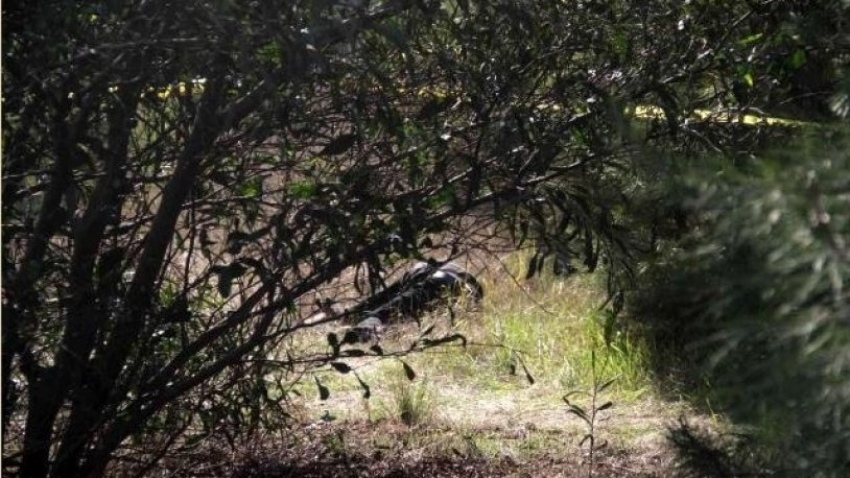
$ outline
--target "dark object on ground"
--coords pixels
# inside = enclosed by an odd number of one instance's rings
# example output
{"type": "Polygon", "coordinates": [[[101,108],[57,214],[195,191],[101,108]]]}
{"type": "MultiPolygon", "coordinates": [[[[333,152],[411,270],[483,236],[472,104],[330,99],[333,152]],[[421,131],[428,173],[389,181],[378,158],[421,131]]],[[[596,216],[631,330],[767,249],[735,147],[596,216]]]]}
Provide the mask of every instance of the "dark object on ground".
{"type": "Polygon", "coordinates": [[[348,343],[371,342],[376,341],[385,328],[385,323],[378,318],[370,316],[360,322],[345,333],[342,344],[348,343]]]}
{"type": "Polygon", "coordinates": [[[418,262],[398,281],[363,302],[352,311],[355,316],[367,316],[344,334],[343,343],[369,342],[377,339],[387,325],[394,321],[409,319],[418,320],[421,315],[442,304],[450,305],[463,294],[471,301],[478,302],[483,298],[484,291],[477,279],[473,275],[457,264],[451,263],[436,265],[424,262],[418,262]]]}

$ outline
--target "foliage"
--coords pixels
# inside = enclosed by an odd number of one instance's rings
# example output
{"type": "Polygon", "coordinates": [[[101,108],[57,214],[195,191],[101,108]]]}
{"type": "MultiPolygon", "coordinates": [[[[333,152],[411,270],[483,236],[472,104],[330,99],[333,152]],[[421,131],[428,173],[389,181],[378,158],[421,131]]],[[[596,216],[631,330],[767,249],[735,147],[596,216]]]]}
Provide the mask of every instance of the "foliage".
{"type": "Polygon", "coordinates": [[[621,222],[630,195],[644,184],[634,153],[646,149],[688,151],[709,148],[737,153],[762,132],[690,117],[695,108],[757,105],[766,95],[735,96],[730,78],[754,87],[773,84],[774,73],[739,71],[740,62],[772,62],[782,51],[783,2],[573,2],[411,2],[237,1],[221,2],[6,2],[3,6],[3,423],[5,467],[24,476],[100,476],[118,450],[145,436],[164,450],[191,444],[215,433],[237,438],[260,428],[282,427],[286,420],[288,382],[353,352],[330,343],[327,353],[301,355],[285,347],[294,334],[318,324],[302,320],[324,286],[352,275],[359,295],[381,288],[389,264],[435,254],[446,260],[498,233],[518,244],[534,243],[542,258],[557,254],[593,270],[603,260],[611,271],[630,270],[633,249],[652,242],[650,231],[621,222]],[[661,104],[664,117],[641,121],[633,114],[640,103],[661,104]],[[759,48],[745,56],[757,31],[759,48]]]}
{"type": "MultiPolygon", "coordinates": [[[[845,476],[850,460],[850,354],[847,315],[849,298],[846,279],[850,274],[850,199],[846,129],[818,133],[812,139],[800,138],[801,148],[771,155],[743,172],[725,163],[720,171],[708,168],[700,175],[695,167],[677,196],[701,222],[677,252],[649,269],[642,283],[647,285],[634,302],[637,315],[651,322],[664,345],[657,359],[668,362],[674,355],[695,366],[693,379],[708,382],[707,398],[715,409],[727,412],[734,423],[754,427],[754,449],[765,449],[760,471],[786,476],[845,476]]],[[[684,430],[677,435],[684,439],[695,435],[684,430]]],[[[689,438],[682,443],[699,443],[689,438]]]]}
{"type": "Polygon", "coordinates": [[[599,404],[601,394],[615,382],[616,378],[603,381],[598,375],[595,350],[591,350],[591,369],[593,381],[590,392],[574,391],[567,393],[563,398],[569,413],[577,417],[584,422],[587,432],[580,442],[579,447],[587,443],[588,449],[588,477],[592,477],[595,468],[594,457],[597,450],[607,446],[607,441],[597,445],[598,414],[613,407],[613,402],[609,401],[599,404]],[[586,395],[590,400],[589,405],[583,406],[569,399],[577,395],[586,395]]]}

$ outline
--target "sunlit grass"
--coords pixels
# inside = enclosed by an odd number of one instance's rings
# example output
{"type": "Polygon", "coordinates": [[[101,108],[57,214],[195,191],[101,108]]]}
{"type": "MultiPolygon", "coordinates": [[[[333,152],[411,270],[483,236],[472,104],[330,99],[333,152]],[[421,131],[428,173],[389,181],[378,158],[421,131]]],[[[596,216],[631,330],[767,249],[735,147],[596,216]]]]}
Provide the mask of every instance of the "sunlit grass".
{"type": "MultiPolygon", "coordinates": [[[[520,430],[532,437],[559,430],[567,444],[579,441],[582,427],[567,414],[561,397],[570,392],[591,390],[594,374],[591,356],[596,354],[596,374],[599,381],[616,380],[605,392],[604,399],[615,403],[609,428],[628,441],[641,442],[653,427],[662,429],[661,420],[670,416],[653,392],[646,365],[646,346],[634,336],[615,327],[606,342],[605,331],[606,312],[600,308],[607,298],[601,275],[581,273],[562,278],[545,273],[528,281],[524,279],[528,258],[516,253],[479,275],[486,292],[483,302],[470,310],[463,303],[455,306],[454,323],[444,310],[423,318],[421,327],[436,326],[433,335],[459,333],[468,339],[465,347],[455,343],[403,358],[415,372],[415,380],[409,381],[398,358],[372,358],[346,359],[353,372],[343,375],[329,368],[315,374],[330,391],[331,398],[319,401],[314,380],[303,380],[297,389],[310,403],[306,408],[313,417],[323,416],[345,421],[392,422],[405,426],[446,427],[459,432],[466,430],[484,448],[505,446],[520,454],[528,452],[521,443],[490,443],[481,436],[483,430],[503,429],[520,430]],[[363,399],[363,389],[355,374],[370,387],[370,399],[363,399]]],[[[405,349],[423,330],[412,323],[390,327],[380,342],[385,351],[405,349]]],[[[326,329],[302,341],[303,346],[324,347],[326,329]]]]}
{"type": "Polygon", "coordinates": [[[373,421],[387,419],[399,422],[409,426],[414,426],[430,422],[434,417],[436,402],[430,385],[427,379],[410,380],[401,373],[391,374],[382,386],[386,389],[387,393],[384,397],[377,400],[376,412],[370,417],[373,421]]]}
{"type": "MultiPolygon", "coordinates": [[[[664,402],[654,390],[647,366],[647,346],[627,330],[614,327],[605,338],[607,312],[599,308],[607,299],[602,273],[577,273],[569,277],[557,277],[548,272],[526,281],[527,257],[522,254],[513,254],[479,274],[486,298],[477,306],[456,305],[454,319],[444,310],[422,318],[422,327],[412,323],[391,326],[379,342],[385,351],[406,349],[429,325],[435,325],[433,335],[461,333],[468,340],[465,347],[456,342],[402,358],[416,375],[410,379],[400,358],[368,358],[344,359],[353,371],[342,375],[329,367],[313,372],[330,391],[328,400],[319,400],[314,380],[302,380],[296,388],[305,400],[305,418],[377,424],[411,430],[408,446],[423,449],[440,448],[450,455],[522,457],[548,453],[574,453],[586,431],[581,422],[568,413],[562,397],[569,392],[592,390],[595,373],[598,383],[616,379],[599,400],[614,402],[597,431],[600,440],[612,442],[612,447],[657,452],[667,423],[686,411],[681,404],[664,402]],[[357,377],[368,384],[370,399],[363,399],[364,391],[357,377]],[[440,440],[428,438],[429,430],[439,430],[440,440]]],[[[314,331],[296,341],[303,347],[327,347],[325,336],[332,328],[314,331]]]]}
{"type": "Polygon", "coordinates": [[[463,382],[480,389],[496,392],[531,386],[536,386],[540,395],[559,396],[562,392],[589,387],[592,381],[590,353],[595,350],[598,359],[597,372],[618,380],[613,388],[621,399],[635,400],[648,389],[649,380],[644,367],[646,354],[637,340],[624,332],[615,332],[608,343],[604,336],[605,313],[598,308],[604,301],[604,293],[594,275],[577,275],[568,279],[546,275],[527,281],[516,281],[505,276],[521,277],[525,267],[524,256],[517,255],[507,260],[505,270],[494,270],[482,278],[487,295],[480,311],[458,321],[457,330],[468,338],[470,344],[466,348],[454,347],[418,357],[412,362],[426,374],[432,373],[454,383],[463,382]]]}

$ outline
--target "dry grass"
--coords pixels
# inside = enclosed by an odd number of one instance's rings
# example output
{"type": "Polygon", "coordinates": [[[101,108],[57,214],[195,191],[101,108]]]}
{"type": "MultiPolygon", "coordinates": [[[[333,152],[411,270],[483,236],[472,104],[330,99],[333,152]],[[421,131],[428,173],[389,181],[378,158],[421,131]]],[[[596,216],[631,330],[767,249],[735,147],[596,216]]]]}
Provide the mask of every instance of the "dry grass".
{"type": "MultiPolygon", "coordinates": [[[[604,344],[599,306],[605,297],[596,277],[588,275],[561,278],[546,276],[529,281],[513,279],[522,276],[525,265],[522,255],[507,258],[501,267],[491,267],[480,275],[486,291],[485,300],[476,310],[455,314],[455,325],[446,313],[437,313],[423,320],[423,327],[434,323],[437,333],[462,333],[469,341],[467,346],[446,346],[404,359],[417,374],[409,383],[399,359],[353,359],[348,361],[358,376],[371,386],[371,399],[363,400],[361,386],[352,374],[342,375],[329,370],[318,375],[331,391],[331,398],[321,401],[310,381],[299,388],[304,398],[302,419],[310,423],[331,423],[342,429],[367,427],[377,437],[386,429],[437,430],[442,437],[462,437],[458,443],[438,446],[450,457],[463,447],[471,447],[489,459],[535,463],[545,457],[582,463],[582,450],[577,446],[585,431],[581,422],[568,414],[561,398],[568,391],[590,389],[592,381],[590,351],[595,349],[598,363],[596,374],[603,378],[616,378],[615,385],[606,391],[604,399],[614,401],[614,408],[601,413],[597,443],[608,443],[609,450],[602,454],[602,468],[609,466],[613,476],[665,476],[669,454],[662,439],[667,425],[687,410],[683,404],[662,401],[654,391],[644,365],[644,346],[621,332],[608,347],[604,344]],[[639,471],[638,475],[613,473],[616,466],[639,471]]],[[[402,324],[389,331],[380,342],[384,350],[403,349],[422,331],[414,324],[402,324]]],[[[404,442],[408,454],[434,452],[434,445],[422,437],[404,442]]],[[[320,330],[310,339],[322,344],[325,330],[320,330]]],[[[502,476],[525,476],[521,468],[502,476]]],[[[393,442],[399,438],[387,435],[386,440],[393,442]]]]}
{"type": "MultiPolygon", "coordinates": [[[[205,440],[195,451],[164,460],[159,470],[164,477],[398,477],[411,476],[502,477],[571,476],[624,477],[674,477],[673,454],[664,441],[665,428],[682,414],[693,415],[683,404],[666,402],[654,391],[644,366],[645,346],[624,333],[613,338],[610,348],[604,344],[599,306],[606,297],[595,276],[578,274],[568,278],[545,276],[529,281],[514,279],[524,275],[526,264],[522,255],[512,255],[497,265],[484,268],[470,262],[485,287],[485,300],[476,307],[457,306],[453,324],[448,313],[440,312],[424,318],[421,327],[436,326],[434,334],[461,333],[469,340],[466,347],[454,344],[401,358],[373,357],[343,359],[352,369],[343,375],[329,367],[304,374],[293,385],[298,394],[288,408],[295,417],[294,428],[277,432],[265,430],[236,444],[205,440]],[[569,391],[591,389],[594,375],[601,380],[616,378],[615,385],[603,392],[602,400],[615,402],[613,408],[600,412],[595,441],[606,445],[597,451],[591,471],[586,446],[580,443],[587,430],[581,421],[569,413],[561,397],[569,391]],[[313,375],[330,390],[330,397],[321,401],[313,375]],[[370,386],[371,398],[366,401],[358,377],[370,386]],[[592,368],[591,350],[595,350],[597,368],[592,368]]],[[[327,351],[326,335],[343,327],[329,322],[303,331],[284,344],[290,352],[300,355],[327,351]]],[[[406,349],[423,331],[415,323],[392,325],[380,342],[386,352],[406,349]]]]}
{"type": "MultiPolygon", "coordinates": [[[[247,478],[297,477],[302,478],[354,478],[451,477],[474,478],[499,477],[574,477],[587,475],[587,461],[580,449],[571,445],[558,433],[522,429],[512,430],[480,428],[476,429],[459,429],[443,426],[420,426],[412,428],[386,421],[378,424],[362,422],[340,424],[320,423],[312,425],[286,439],[259,437],[234,449],[227,447],[208,447],[192,457],[183,456],[177,461],[164,463],[161,476],[180,478],[224,477],[247,478]]],[[[662,452],[636,452],[610,446],[600,451],[592,474],[597,477],[648,478],[666,478],[676,476],[669,470],[670,454],[662,452]]]]}

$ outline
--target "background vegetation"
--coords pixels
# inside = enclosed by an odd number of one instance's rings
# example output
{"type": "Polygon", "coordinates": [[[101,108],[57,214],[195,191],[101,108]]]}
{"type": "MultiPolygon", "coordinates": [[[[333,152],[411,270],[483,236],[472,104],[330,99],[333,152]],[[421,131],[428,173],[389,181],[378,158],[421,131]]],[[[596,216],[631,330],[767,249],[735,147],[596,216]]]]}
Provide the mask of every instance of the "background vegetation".
{"type": "MultiPolygon", "coordinates": [[[[716,474],[728,476],[749,472],[785,476],[840,476],[848,471],[850,444],[848,433],[847,277],[848,193],[846,131],[821,133],[815,138],[800,138],[800,148],[773,154],[741,171],[729,166],[708,169],[715,176],[708,181],[702,166],[692,166],[677,195],[700,219],[700,223],[677,248],[664,254],[646,272],[642,290],[633,301],[637,315],[650,322],[666,353],[673,347],[689,367],[683,378],[697,385],[699,400],[728,412],[734,422],[752,426],[746,434],[769,447],[766,455],[739,455],[728,462],[717,458],[710,445],[693,443],[695,430],[679,430],[678,440],[690,448],[691,460],[705,463],[725,463],[716,474]]],[[[669,370],[671,364],[667,355],[656,357],[659,367],[669,370]]]]}
{"type": "MultiPolygon", "coordinates": [[[[326,390],[315,370],[347,371],[344,359],[385,352],[344,347],[331,332],[322,351],[298,346],[301,333],[344,318],[353,298],[381,288],[398,265],[415,258],[453,259],[473,249],[530,248],[529,279],[545,268],[601,272],[611,296],[599,313],[603,342],[650,329],[651,346],[674,372],[695,373],[736,421],[757,426],[757,452],[729,456],[683,428],[678,436],[696,458],[710,456],[722,475],[747,465],[766,473],[841,475],[847,465],[846,364],[847,180],[842,126],[826,132],[811,125],[847,113],[847,2],[656,1],[341,2],[307,1],[4,2],[3,9],[3,276],[2,387],[4,472],[25,477],[104,475],[115,457],[136,460],[141,475],[167,454],[219,435],[232,442],[285,426],[290,418],[292,385],[312,379],[322,395],[326,390]],[[335,303],[342,312],[314,322],[305,318],[335,303]],[[801,126],[824,133],[808,143],[797,135],[801,126]],[[790,144],[811,146],[771,156],[761,153],[790,144]],[[777,114],[793,121],[742,121],[777,114]]],[[[452,333],[442,338],[423,332],[409,352],[463,339],[452,333]]]]}

